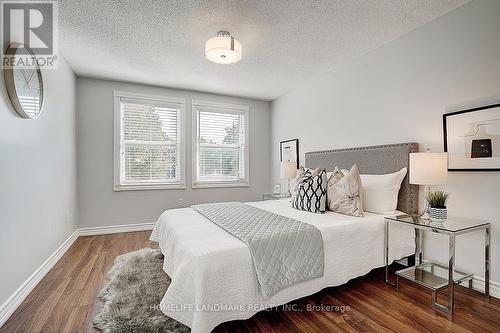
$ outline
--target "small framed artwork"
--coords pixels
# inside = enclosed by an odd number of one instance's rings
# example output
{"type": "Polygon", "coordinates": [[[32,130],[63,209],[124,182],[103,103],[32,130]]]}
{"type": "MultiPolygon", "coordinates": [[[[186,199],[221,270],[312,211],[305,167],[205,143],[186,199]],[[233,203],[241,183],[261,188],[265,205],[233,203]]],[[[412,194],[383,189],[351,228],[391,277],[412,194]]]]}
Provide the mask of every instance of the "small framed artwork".
{"type": "Polygon", "coordinates": [[[444,151],[448,153],[448,171],[500,171],[500,104],[496,104],[487,106],[449,113],[443,115],[444,151]]]}
{"type": "Polygon", "coordinates": [[[273,190],[273,194],[278,195],[281,193],[281,186],[280,184],[276,184],[275,186],[274,184],[273,190]]]}
{"type": "Polygon", "coordinates": [[[280,143],[280,162],[287,161],[289,161],[296,162],[297,168],[298,170],[299,166],[299,146],[298,139],[294,139],[290,140],[282,141],[280,143]]]}

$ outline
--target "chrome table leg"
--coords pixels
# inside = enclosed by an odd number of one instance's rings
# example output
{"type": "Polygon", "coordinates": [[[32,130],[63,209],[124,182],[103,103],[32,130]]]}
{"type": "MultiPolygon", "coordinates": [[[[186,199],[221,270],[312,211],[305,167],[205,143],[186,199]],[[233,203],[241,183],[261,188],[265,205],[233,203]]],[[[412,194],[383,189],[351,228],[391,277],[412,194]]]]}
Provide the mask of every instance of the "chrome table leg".
{"type": "Polygon", "coordinates": [[[455,269],[455,235],[450,235],[449,238],[449,256],[448,279],[448,313],[452,315],[454,311],[454,284],[455,286],[453,274],[455,269]]]}
{"type": "Polygon", "coordinates": [[[487,227],[485,230],[485,296],[489,301],[490,283],[490,253],[491,231],[491,227],[487,227]]]}
{"type": "Polygon", "coordinates": [[[454,308],[454,287],[455,283],[453,278],[455,267],[455,235],[449,235],[449,246],[448,279],[448,305],[446,306],[438,303],[437,298],[438,290],[432,290],[432,306],[445,312],[453,316],[454,308]]]}
{"type": "Polygon", "coordinates": [[[389,278],[389,224],[386,220],[385,222],[384,245],[384,249],[385,269],[385,282],[393,286],[396,286],[396,284],[390,281],[389,278]]]}
{"type": "Polygon", "coordinates": [[[418,258],[418,263],[416,262],[416,265],[419,265],[423,263],[423,244],[422,235],[423,231],[419,229],[415,229],[415,243],[416,247],[415,256],[415,260],[417,261],[418,258]]]}

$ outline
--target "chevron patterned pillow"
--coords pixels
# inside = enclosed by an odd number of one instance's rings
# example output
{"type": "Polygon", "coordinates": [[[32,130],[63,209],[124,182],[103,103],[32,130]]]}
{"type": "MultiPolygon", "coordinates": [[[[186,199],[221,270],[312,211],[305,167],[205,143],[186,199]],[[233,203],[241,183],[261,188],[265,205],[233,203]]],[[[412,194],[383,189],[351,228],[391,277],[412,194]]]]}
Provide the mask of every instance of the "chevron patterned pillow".
{"type": "Polygon", "coordinates": [[[292,200],[292,207],[296,209],[317,213],[324,213],[326,210],[326,200],[327,178],[326,170],[324,169],[314,176],[313,175],[310,170],[306,170],[298,180],[295,188],[296,192],[292,200]]]}

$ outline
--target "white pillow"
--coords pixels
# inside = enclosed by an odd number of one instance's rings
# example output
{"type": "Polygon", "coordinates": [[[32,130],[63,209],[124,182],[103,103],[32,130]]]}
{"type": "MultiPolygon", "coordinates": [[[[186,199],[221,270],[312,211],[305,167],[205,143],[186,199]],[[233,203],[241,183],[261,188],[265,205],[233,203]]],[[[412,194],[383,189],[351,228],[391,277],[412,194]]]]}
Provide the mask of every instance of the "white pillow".
{"type": "Polygon", "coordinates": [[[407,172],[407,168],[406,167],[395,173],[379,175],[360,174],[363,191],[363,207],[364,211],[381,214],[385,214],[389,211],[395,211],[398,203],[398,194],[403,180],[407,172]]]}

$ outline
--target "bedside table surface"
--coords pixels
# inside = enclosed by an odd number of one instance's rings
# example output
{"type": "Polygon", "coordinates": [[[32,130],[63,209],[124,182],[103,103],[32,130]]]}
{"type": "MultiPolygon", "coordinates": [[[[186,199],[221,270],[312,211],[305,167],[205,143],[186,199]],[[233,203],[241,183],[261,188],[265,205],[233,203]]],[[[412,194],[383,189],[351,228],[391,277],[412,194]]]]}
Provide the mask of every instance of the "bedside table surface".
{"type": "Polygon", "coordinates": [[[386,216],[385,218],[392,221],[409,224],[410,225],[424,229],[429,229],[451,233],[459,233],[471,231],[478,229],[489,227],[490,223],[483,221],[471,219],[451,217],[443,222],[434,222],[430,220],[426,220],[422,219],[418,216],[414,215],[402,215],[398,216],[386,216]]]}
{"type": "Polygon", "coordinates": [[[277,198],[281,199],[282,198],[291,198],[291,196],[286,194],[279,194],[265,193],[267,194],[263,194],[263,196],[268,197],[277,198]]]}

